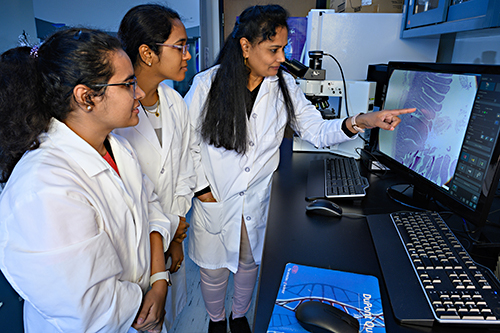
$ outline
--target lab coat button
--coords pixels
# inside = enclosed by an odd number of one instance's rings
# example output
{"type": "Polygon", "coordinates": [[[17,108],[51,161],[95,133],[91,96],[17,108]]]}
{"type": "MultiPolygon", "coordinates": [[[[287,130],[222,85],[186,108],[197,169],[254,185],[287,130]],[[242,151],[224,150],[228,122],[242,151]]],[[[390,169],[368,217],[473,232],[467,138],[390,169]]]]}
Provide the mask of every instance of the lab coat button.
{"type": "Polygon", "coordinates": [[[243,191],[238,193],[240,194],[238,195],[243,196],[245,193],[243,191]]]}
{"type": "Polygon", "coordinates": [[[251,217],[250,216],[246,216],[246,220],[251,220],[251,217]]]}
{"type": "Polygon", "coordinates": [[[252,140],[251,142],[250,140],[249,145],[253,147],[254,146],[254,142],[252,140]]]}
{"type": "Polygon", "coordinates": [[[257,114],[253,113],[252,116],[254,119],[257,118],[257,114]]]}
{"type": "Polygon", "coordinates": [[[164,174],[165,170],[165,168],[162,168],[160,173],[163,174],[164,174]]]}
{"type": "Polygon", "coordinates": [[[248,168],[247,166],[244,170],[247,172],[251,171],[250,170],[249,166],[248,168]]]}

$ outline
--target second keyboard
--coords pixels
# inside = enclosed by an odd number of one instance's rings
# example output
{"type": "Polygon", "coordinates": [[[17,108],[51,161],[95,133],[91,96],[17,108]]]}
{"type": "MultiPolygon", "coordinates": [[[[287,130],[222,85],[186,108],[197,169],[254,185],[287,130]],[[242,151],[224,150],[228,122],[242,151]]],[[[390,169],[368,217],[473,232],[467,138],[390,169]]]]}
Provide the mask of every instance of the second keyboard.
{"type": "Polygon", "coordinates": [[[325,189],[326,197],[331,198],[351,198],[362,197],[366,195],[366,189],[369,185],[368,180],[360,174],[356,160],[353,158],[346,158],[329,158],[324,160],[325,164],[325,189]]]}

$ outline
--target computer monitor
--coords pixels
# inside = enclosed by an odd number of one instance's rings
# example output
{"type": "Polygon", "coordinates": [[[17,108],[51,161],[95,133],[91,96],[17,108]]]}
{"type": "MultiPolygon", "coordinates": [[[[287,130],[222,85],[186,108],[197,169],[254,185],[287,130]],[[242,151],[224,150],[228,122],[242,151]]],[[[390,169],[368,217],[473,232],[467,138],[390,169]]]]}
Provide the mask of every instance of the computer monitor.
{"type": "Polygon", "coordinates": [[[417,112],[400,116],[402,121],[394,131],[379,131],[378,144],[372,152],[377,159],[391,170],[401,173],[413,186],[413,197],[409,198],[412,205],[424,208],[427,199],[431,198],[479,228],[485,225],[499,180],[500,148],[498,141],[500,126],[500,66],[491,65],[391,62],[387,65],[389,78],[384,103],[384,109],[417,108],[417,112]]]}

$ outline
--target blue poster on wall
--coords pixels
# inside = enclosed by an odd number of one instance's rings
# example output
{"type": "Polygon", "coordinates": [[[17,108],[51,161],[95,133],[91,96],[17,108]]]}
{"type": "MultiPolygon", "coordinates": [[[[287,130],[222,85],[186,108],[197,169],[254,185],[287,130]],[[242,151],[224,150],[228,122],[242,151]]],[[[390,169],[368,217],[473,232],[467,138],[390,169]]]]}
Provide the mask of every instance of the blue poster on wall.
{"type": "Polygon", "coordinates": [[[288,34],[288,44],[285,48],[285,55],[288,60],[296,60],[301,61],[301,56],[304,49],[307,33],[307,17],[290,17],[288,20],[289,29],[288,34]]]}

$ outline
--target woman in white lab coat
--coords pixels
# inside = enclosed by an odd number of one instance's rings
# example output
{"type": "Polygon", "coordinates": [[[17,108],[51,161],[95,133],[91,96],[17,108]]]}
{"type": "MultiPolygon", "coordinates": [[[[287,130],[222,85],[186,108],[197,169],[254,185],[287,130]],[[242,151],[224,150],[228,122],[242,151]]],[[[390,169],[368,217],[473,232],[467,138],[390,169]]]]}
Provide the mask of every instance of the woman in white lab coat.
{"type": "Polygon", "coordinates": [[[167,7],[157,4],[146,4],[134,7],[127,12],[120,24],[118,35],[127,53],[132,60],[138,84],[145,93],[139,108],[139,124],[133,127],[118,129],[115,132],[125,137],[137,151],[139,160],[144,173],[152,180],[164,211],[172,222],[171,234],[175,236],[166,253],[167,268],[172,274],[172,282],[167,297],[165,318],[167,329],[171,327],[176,317],[187,303],[187,293],[185,265],[182,265],[184,255],[182,242],[186,236],[188,225],[185,217],[191,206],[196,179],[190,148],[190,123],[186,105],[179,93],[167,85],[164,80],[182,81],[185,77],[187,62],[191,57],[188,48],[186,31],[177,12],[167,7]]]}
{"type": "Polygon", "coordinates": [[[287,13],[282,7],[275,5],[249,7],[240,15],[218,58],[217,65],[198,75],[185,98],[199,147],[194,163],[203,165],[198,176],[199,186],[204,185],[208,186],[206,193],[194,199],[189,239],[189,256],[200,266],[201,288],[207,311],[210,317],[209,332],[226,332],[227,321],[225,315],[224,300],[229,272],[235,273],[232,313],[229,317],[229,325],[232,333],[251,332],[245,314],[249,308],[262,254],[269,202],[271,180],[279,161],[279,147],[284,136],[285,126],[290,125],[301,138],[321,147],[348,140],[364,128],[380,127],[391,131],[400,121],[397,115],[411,110],[384,111],[361,115],[342,120],[323,120],[320,114],[304,96],[291,75],[282,72],[280,65],[285,60],[284,49],[288,41],[287,13]]]}
{"type": "Polygon", "coordinates": [[[137,125],[139,100],[145,95],[137,86],[131,62],[116,38],[95,30],[70,28],[56,32],[38,48],[19,47],[2,54],[0,65],[0,111],[2,118],[0,125],[0,156],[1,182],[8,180],[0,198],[0,268],[8,281],[24,300],[24,327],[26,332],[131,332],[137,330],[159,333],[162,328],[168,276],[166,272],[163,253],[170,241],[170,222],[163,213],[152,184],[142,173],[135,151],[125,139],[110,133],[114,128],[137,125]]]}

